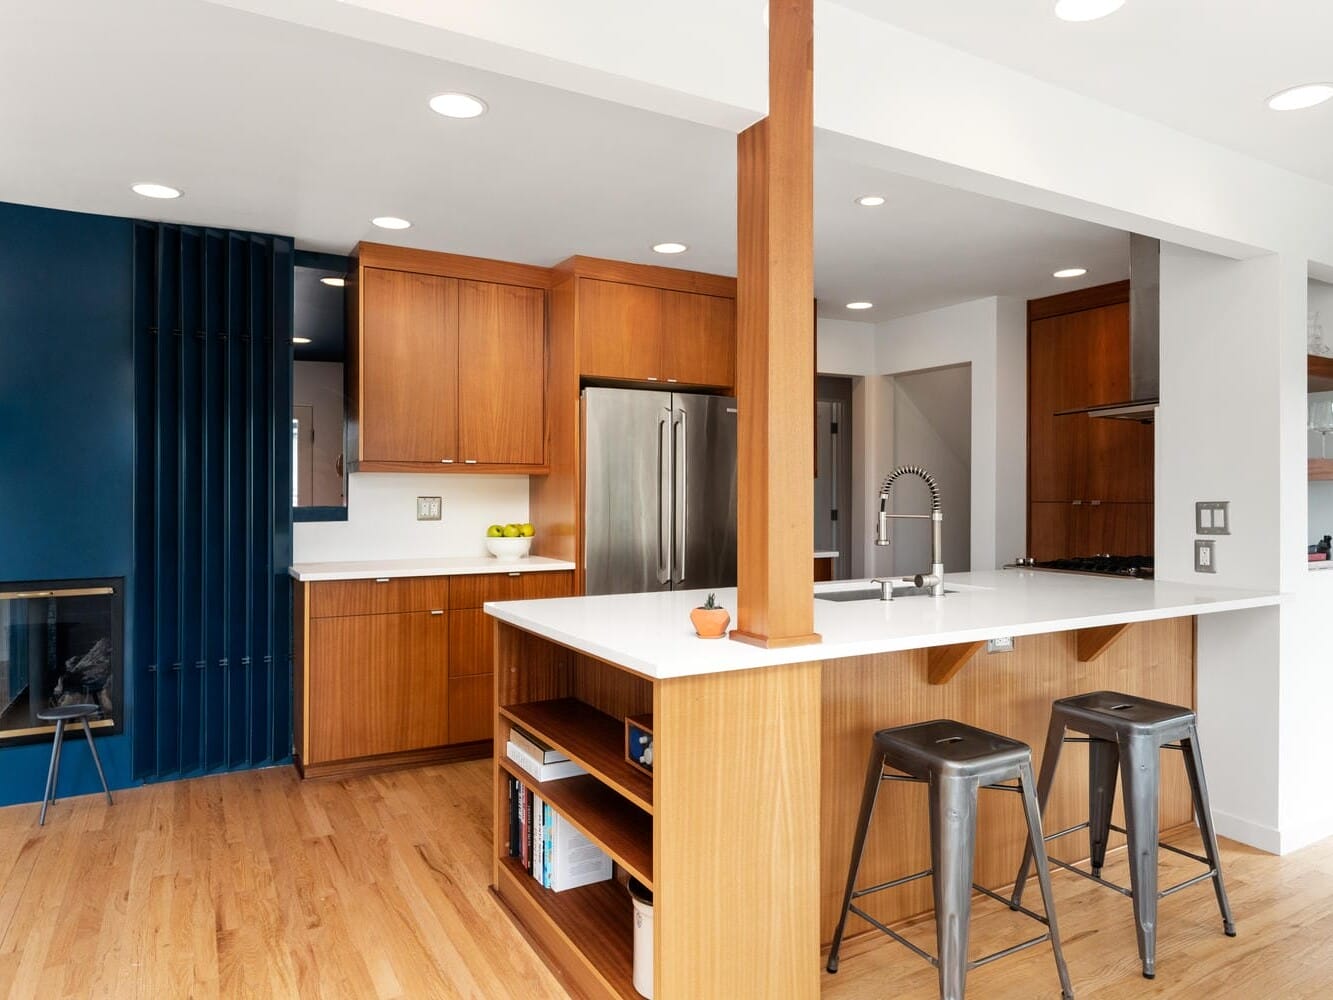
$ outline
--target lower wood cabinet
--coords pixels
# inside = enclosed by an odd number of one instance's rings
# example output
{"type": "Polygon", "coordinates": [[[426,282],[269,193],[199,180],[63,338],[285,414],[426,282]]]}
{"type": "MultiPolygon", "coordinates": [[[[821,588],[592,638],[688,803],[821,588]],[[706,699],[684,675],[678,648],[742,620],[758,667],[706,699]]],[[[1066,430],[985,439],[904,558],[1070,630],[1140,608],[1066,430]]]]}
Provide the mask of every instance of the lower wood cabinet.
{"type": "Polygon", "coordinates": [[[315,776],[488,755],[493,728],[493,622],[481,607],[488,601],[568,596],[573,588],[573,572],[552,571],[370,580],[298,582],[295,588],[295,757],[304,776],[315,776]]]}

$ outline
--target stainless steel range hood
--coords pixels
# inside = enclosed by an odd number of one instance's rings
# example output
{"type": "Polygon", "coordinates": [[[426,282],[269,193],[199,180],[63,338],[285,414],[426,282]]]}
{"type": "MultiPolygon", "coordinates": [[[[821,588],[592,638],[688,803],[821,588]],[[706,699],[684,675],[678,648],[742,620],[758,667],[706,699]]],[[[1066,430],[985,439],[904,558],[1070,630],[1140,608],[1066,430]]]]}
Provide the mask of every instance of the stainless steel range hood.
{"type": "Polygon", "coordinates": [[[1153,423],[1159,399],[1160,272],[1160,240],[1131,233],[1130,242],[1130,397],[1127,401],[1067,411],[1063,413],[1086,413],[1092,417],[1131,420],[1143,423],[1153,423]]]}

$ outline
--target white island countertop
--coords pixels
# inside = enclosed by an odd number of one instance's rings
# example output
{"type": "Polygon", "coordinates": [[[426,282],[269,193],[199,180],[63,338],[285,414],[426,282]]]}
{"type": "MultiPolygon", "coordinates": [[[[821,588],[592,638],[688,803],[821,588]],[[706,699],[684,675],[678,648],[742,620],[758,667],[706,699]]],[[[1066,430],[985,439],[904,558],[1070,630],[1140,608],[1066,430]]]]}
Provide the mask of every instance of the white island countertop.
{"type": "Polygon", "coordinates": [[[336,562],[319,562],[297,563],[290,566],[289,575],[297,580],[309,581],[347,580],[527,572],[566,571],[576,569],[573,562],[535,556],[506,561],[483,555],[471,557],[447,557],[336,562]]]}
{"type": "MultiPolygon", "coordinates": [[[[692,591],[487,603],[485,611],[502,621],[654,679],[687,676],[984,640],[1239,610],[1278,604],[1279,594],[1187,583],[1174,583],[1015,569],[946,575],[946,589],[955,591],[940,599],[927,596],[900,597],[887,604],[876,599],[841,603],[815,599],[814,627],[824,640],[820,644],[768,650],[728,639],[698,639],[689,622],[689,611],[703,602],[706,591],[692,591]]],[[[815,585],[816,593],[870,588],[869,581],[840,581],[815,585]]],[[[716,591],[719,602],[735,614],[735,588],[716,591]]]]}

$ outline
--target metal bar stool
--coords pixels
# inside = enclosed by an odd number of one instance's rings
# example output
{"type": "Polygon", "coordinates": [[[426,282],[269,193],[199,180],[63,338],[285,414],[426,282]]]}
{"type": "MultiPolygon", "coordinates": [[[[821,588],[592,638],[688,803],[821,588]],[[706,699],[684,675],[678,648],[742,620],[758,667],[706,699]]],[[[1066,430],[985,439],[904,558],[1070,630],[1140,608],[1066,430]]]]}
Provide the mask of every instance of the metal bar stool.
{"type": "Polygon", "coordinates": [[[38,825],[44,825],[49,803],[55,801],[62,747],[67,722],[80,721],[108,803],[113,804],[112,798],[92,735],[88,720],[99,713],[99,707],[90,703],[61,706],[36,712],[38,720],[54,721],[56,726],[45,791],[38,825]]]}
{"type": "Polygon", "coordinates": [[[934,965],[938,969],[941,1000],[963,1000],[968,971],[1050,939],[1064,999],[1074,996],[1061,948],[1033,778],[1030,748],[1026,744],[954,721],[938,720],[875,732],[868,767],[842,909],[827,963],[829,973],[836,973],[848,912],[854,913],[934,965]],[[978,792],[980,788],[1017,792],[1022,797],[1028,829],[1029,851],[1034,849],[1046,916],[1018,906],[1024,914],[1047,926],[1047,933],[973,961],[967,959],[971,897],[973,889],[1008,905],[1012,901],[972,882],[978,792]],[[881,783],[886,780],[928,782],[932,868],[868,888],[855,889],[866,838],[881,783]],[[932,956],[852,903],[855,899],[929,876],[933,877],[938,956],[932,956]],[[885,774],[886,766],[903,774],[885,774]],[[1014,779],[1017,785],[999,784],[1014,779]]]}
{"type": "MultiPolygon", "coordinates": [[[[1226,935],[1234,938],[1236,931],[1224,885],[1198,741],[1195,713],[1190,709],[1118,693],[1102,691],[1054,701],[1037,793],[1043,810],[1048,800],[1063,742],[1087,742],[1089,749],[1089,820],[1045,837],[1046,842],[1085,829],[1089,829],[1091,874],[1054,857],[1050,862],[1130,897],[1134,906],[1138,945],[1144,977],[1152,980],[1155,975],[1158,900],[1211,877],[1226,935]],[[1206,857],[1159,842],[1159,752],[1162,748],[1182,751],[1206,857]],[[1158,846],[1208,866],[1208,871],[1158,892],[1158,846]],[[1101,878],[1110,830],[1125,834],[1129,843],[1131,890],[1101,878]],[[1111,824],[1118,768],[1125,791],[1126,829],[1111,824]],[[1065,738],[1066,729],[1086,735],[1065,738]]],[[[1013,893],[1013,905],[1020,906],[1031,855],[1026,850],[1013,893]]]]}

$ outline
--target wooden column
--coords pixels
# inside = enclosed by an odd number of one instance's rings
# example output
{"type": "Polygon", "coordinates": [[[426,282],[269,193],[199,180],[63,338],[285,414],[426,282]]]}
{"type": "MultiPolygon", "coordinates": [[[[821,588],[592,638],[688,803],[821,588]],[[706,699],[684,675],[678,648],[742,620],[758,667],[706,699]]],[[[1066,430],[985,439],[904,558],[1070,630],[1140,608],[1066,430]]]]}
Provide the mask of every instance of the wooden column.
{"type": "Polygon", "coordinates": [[[819,642],[813,631],[813,437],[810,426],[814,403],[813,248],[813,0],[769,0],[769,115],[738,137],[738,579],[737,626],[730,637],[770,648],[819,642]]]}

